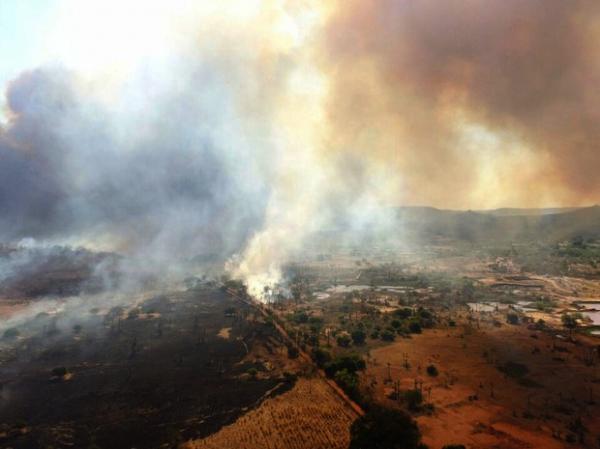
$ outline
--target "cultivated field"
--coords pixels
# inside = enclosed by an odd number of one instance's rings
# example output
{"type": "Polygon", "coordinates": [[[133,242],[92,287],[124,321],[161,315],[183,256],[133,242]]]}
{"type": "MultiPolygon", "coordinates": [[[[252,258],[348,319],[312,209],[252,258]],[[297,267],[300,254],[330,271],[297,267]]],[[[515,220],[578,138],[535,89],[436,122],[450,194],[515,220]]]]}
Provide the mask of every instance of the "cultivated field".
{"type": "Polygon", "coordinates": [[[338,449],[346,449],[349,442],[349,428],[356,415],[331,389],[321,378],[299,379],[293,389],[283,394],[265,401],[256,409],[249,412],[230,425],[225,427],[215,434],[201,440],[192,441],[184,445],[181,449],[338,449]]]}

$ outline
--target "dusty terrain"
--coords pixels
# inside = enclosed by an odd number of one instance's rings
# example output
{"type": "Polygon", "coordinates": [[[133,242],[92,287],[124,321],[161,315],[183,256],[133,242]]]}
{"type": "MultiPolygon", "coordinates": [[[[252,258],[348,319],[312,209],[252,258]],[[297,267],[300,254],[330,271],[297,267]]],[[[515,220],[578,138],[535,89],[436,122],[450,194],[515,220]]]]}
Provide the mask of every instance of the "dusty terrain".
{"type": "Polygon", "coordinates": [[[373,350],[364,381],[372,386],[377,400],[393,406],[396,402],[388,397],[393,391],[393,383],[399,380],[401,390],[413,389],[416,382],[421,383],[425,401],[435,405],[432,414],[421,414],[418,418],[426,443],[435,448],[451,443],[465,444],[468,448],[540,448],[591,447],[595,444],[600,424],[600,378],[597,366],[585,366],[586,346],[569,343],[556,344],[551,335],[505,324],[502,329],[482,324],[479,329],[473,328],[435,329],[373,350]],[[531,385],[506,375],[498,369],[507,362],[523,363],[529,369],[526,378],[534,381],[531,385]],[[583,444],[569,444],[559,438],[572,431],[568,428],[580,417],[587,430],[583,444]],[[428,375],[425,368],[433,364],[440,373],[434,377],[428,375]]]}

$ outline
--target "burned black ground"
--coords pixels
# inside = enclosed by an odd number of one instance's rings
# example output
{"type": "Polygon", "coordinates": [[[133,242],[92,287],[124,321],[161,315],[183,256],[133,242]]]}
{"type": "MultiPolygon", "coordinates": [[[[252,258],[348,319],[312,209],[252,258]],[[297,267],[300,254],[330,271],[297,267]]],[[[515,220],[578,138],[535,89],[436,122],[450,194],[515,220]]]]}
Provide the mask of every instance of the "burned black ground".
{"type": "Polygon", "coordinates": [[[176,447],[181,441],[206,436],[234,420],[247,409],[257,404],[268,390],[287,388],[277,377],[241,381],[237,376],[247,368],[239,363],[253,345],[260,344],[270,332],[267,325],[240,318],[249,312],[248,308],[219,290],[203,288],[154,297],[129,311],[113,308],[108,314],[92,310],[80,329],[76,323],[70,331],[60,330],[63,317],[42,314],[20,329],[18,340],[2,342],[0,373],[1,392],[0,401],[0,447],[17,449],[69,447],[107,449],[176,447]],[[217,335],[222,328],[231,328],[229,339],[217,335]],[[233,306],[236,311],[235,317],[228,313],[233,306]]]}

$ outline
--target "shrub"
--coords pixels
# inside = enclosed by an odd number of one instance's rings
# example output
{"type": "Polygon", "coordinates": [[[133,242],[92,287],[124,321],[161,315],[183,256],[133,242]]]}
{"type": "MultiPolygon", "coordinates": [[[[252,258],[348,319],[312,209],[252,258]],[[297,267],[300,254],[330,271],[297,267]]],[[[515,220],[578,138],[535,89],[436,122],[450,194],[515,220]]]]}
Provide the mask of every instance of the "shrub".
{"type": "Polygon", "coordinates": [[[312,316],[308,318],[308,323],[312,326],[319,328],[323,325],[323,319],[319,317],[316,317],[312,316]]]}
{"type": "Polygon", "coordinates": [[[382,331],[380,335],[381,340],[386,341],[394,341],[395,339],[395,334],[389,330],[385,329],[387,330],[382,331]]]}
{"type": "Polygon", "coordinates": [[[326,364],[331,361],[331,354],[327,351],[319,348],[315,348],[312,352],[312,357],[315,362],[319,367],[323,367],[326,364]]]}
{"type": "Polygon", "coordinates": [[[346,333],[342,333],[336,339],[338,346],[343,347],[347,347],[349,346],[351,341],[351,337],[346,333]]]}
{"type": "Polygon", "coordinates": [[[527,366],[523,364],[515,362],[509,361],[503,365],[498,369],[503,372],[506,376],[518,379],[524,377],[528,374],[529,370],[527,366]]]}
{"type": "Polygon", "coordinates": [[[66,375],[68,371],[66,367],[62,366],[60,367],[53,368],[51,372],[52,376],[58,377],[62,377],[66,375]]]}
{"type": "Polygon", "coordinates": [[[422,330],[421,325],[418,321],[412,321],[409,325],[409,331],[412,333],[418,334],[421,333],[422,330]]]}
{"type": "Polygon", "coordinates": [[[410,317],[412,314],[412,310],[409,308],[400,308],[402,309],[398,309],[393,312],[393,315],[401,319],[405,319],[410,317]]]}
{"type": "Polygon", "coordinates": [[[284,371],[283,374],[284,380],[289,383],[292,383],[296,381],[298,376],[294,373],[288,371],[284,371]]]}
{"type": "Polygon", "coordinates": [[[289,318],[290,320],[297,324],[304,324],[308,322],[309,321],[309,317],[307,313],[303,311],[297,311],[290,315],[289,318]]]}
{"type": "Polygon", "coordinates": [[[438,376],[439,373],[437,368],[433,365],[429,365],[426,369],[428,375],[433,377],[438,376]]]}
{"type": "Polygon", "coordinates": [[[519,318],[517,314],[513,313],[508,313],[506,319],[506,321],[510,324],[515,325],[519,324],[519,318]]]}
{"type": "Polygon", "coordinates": [[[412,389],[414,390],[409,390],[404,393],[404,399],[406,400],[409,410],[415,411],[419,409],[421,404],[423,400],[422,392],[417,389],[412,389]]]}
{"type": "Polygon", "coordinates": [[[343,369],[336,372],[334,378],[335,382],[352,398],[357,399],[359,392],[358,388],[359,382],[357,374],[347,369],[343,369]]]}
{"type": "Polygon", "coordinates": [[[352,340],[355,345],[363,345],[365,342],[366,338],[366,334],[363,330],[359,329],[357,329],[352,332],[351,336],[352,340]]]}
{"type": "Polygon", "coordinates": [[[417,315],[421,318],[425,320],[433,320],[433,314],[428,310],[422,307],[419,307],[417,313],[417,315]]]}
{"type": "Polygon", "coordinates": [[[299,350],[294,346],[291,345],[287,347],[288,356],[290,359],[294,359],[298,357],[299,355],[299,350]]]}
{"type": "Polygon", "coordinates": [[[10,328],[4,331],[3,338],[6,339],[13,339],[19,336],[20,334],[20,332],[15,328],[10,328]]]}
{"type": "Polygon", "coordinates": [[[356,354],[352,354],[339,357],[330,362],[325,365],[325,372],[329,377],[333,377],[335,373],[344,369],[350,372],[354,372],[364,370],[366,367],[366,363],[360,356],[356,354]]]}

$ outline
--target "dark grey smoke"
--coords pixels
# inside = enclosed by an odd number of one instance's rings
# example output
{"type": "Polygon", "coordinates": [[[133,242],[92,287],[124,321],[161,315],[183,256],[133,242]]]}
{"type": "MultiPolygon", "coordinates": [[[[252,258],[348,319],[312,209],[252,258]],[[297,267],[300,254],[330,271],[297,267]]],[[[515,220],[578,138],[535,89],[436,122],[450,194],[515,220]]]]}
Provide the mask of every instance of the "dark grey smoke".
{"type": "Polygon", "coordinates": [[[148,257],[149,262],[184,259],[198,255],[226,257],[237,250],[262,221],[268,190],[256,161],[264,163],[254,146],[257,142],[264,146],[268,136],[248,132],[237,108],[234,86],[207,63],[177,72],[177,89],[163,80],[134,79],[109,106],[86,90],[87,86],[65,69],[53,67],[42,68],[23,74],[10,85],[6,93],[12,119],[6,129],[0,132],[0,239],[8,241],[29,237],[48,240],[75,240],[84,244],[107,244],[118,250],[148,257]]]}

